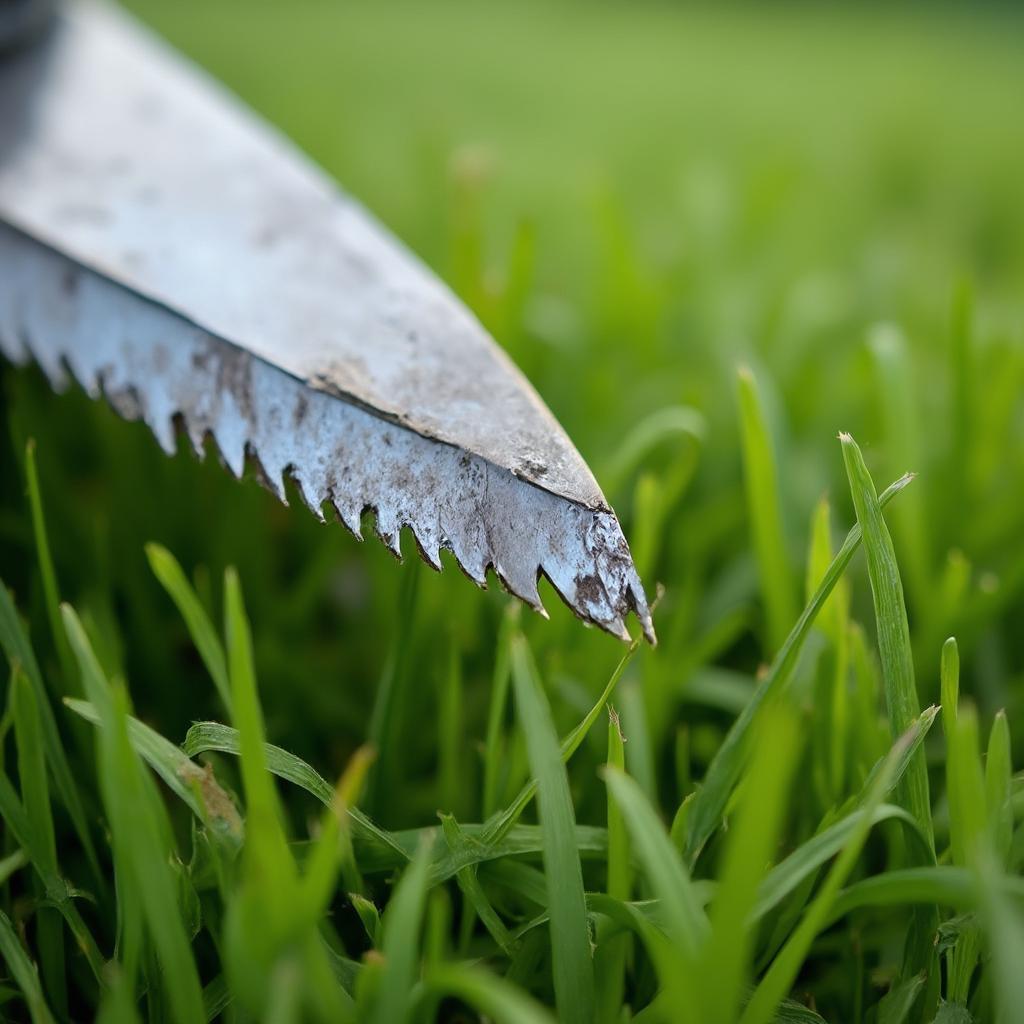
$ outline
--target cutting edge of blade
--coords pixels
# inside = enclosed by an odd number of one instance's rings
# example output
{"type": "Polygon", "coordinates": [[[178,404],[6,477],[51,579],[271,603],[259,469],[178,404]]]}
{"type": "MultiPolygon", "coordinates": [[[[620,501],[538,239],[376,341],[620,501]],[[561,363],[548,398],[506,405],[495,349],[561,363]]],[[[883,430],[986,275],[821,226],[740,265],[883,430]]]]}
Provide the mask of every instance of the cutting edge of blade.
{"type": "Polygon", "coordinates": [[[482,588],[492,570],[506,590],[545,615],[537,583],[542,575],[577,616],[628,642],[625,618],[634,611],[649,642],[657,642],[646,597],[618,522],[611,510],[589,508],[546,490],[481,457],[415,431],[345,399],[314,387],[9,227],[0,224],[0,263],[14,271],[0,277],[0,352],[18,364],[33,358],[57,390],[76,380],[92,398],[104,397],[124,418],[144,420],[167,453],[175,452],[177,425],[183,426],[192,447],[201,457],[210,438],[225,466],[238,478],[251,463],[263,484],[285,503],[285,478],[293,480],[308,507],[323,522],[325,506],[360,540],[366,512],[374,512],[375,531],[387,548],[401,559],[400,531],[407,526],[424,561],[440,570],[442,550],[449,550],[464,573],[482,588]]]}

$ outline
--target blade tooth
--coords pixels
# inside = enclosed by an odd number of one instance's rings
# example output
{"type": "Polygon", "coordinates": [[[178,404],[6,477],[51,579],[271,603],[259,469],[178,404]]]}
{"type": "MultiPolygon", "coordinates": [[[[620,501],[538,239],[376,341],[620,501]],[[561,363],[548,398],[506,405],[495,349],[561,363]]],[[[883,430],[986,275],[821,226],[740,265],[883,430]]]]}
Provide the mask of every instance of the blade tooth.
{"type": "Polygon", "coordinates": [[[412,521],[409,525],[421,557],[430,567],[439,572],[444,569],[440,557],[440,538],[437,530],[421,519],[412,521]]]}
{"type": "Polygon", "coordinates": [[[382,502],[375,510],[375,531],[382,542],[398,560],[402,562],[402,555],[400,543],[400,532],[401,526],[394,507],[382,502]]]}
{"type": "Polygon", "coordinates": [[[487,570],[493,564],[494,554],[479,511],[487,506],[487,464],[478,459],[462,458],[457,475],[438,471],[429,483],[437,497],[437,526],[441,546],[451,551],[462,571],[476,584],[483,589],[487,589],[487,570]]]}
{"type": "Polygon", "coordinates": [[[491,553],[489,547],[479,539],[478,524],[465,520],[461,523],[452,523],[447,534],[447,545],[463,572],[482,589],[487,589],[487,570],[491,563],[491,553]]]}
{"type": "Polygon", "coordinates": [[[327,522],[323,510],[323,506],[328,499],[328,489],[323,475],[315,471],[300,472],[297,467],[290,467],[286,474],[293,482],[307,508],[322,523],[327,522]]]}
{"type": "Polygon", "coordinates": [[[633,578],[629,585],[629,601],[638,619],[646,640],[652,647],[657,645],[657,638],[653,623],[652,613],[647,601],[646,596],[638,576],[634,571],[633,578]]]}
{"type": "Polygon", "coordinates": [[[332,495],[331,504],[341,522],[358,541],[364,541],[361,526],[361,509],[356,505],[339,500],[332,495]]]}
{"type": "Polygon", "coordinates": [[[289,468],[278,461],[267,463],[260,460],[259,482],[266,488],[283,504],[287,506],[289,504],[284,486],[284,477],[289,468]]]}
{"type": "Polygon", "coordinates": [[[603,626],[610,633],[627,644],[632,642],[632,637],[625,625],[623,620],[620,618],[611,621],[603,626]]]}
{"type": "Polygon", "coordinates": [[[464,574],[482,589],[487,589],[487,569],[490,564],[486,557],[486,551],[477,551],[468,546],[457,547],[454,543],[451,549],[453,554],[464,574]]]}
{"type": "MultiPolygon", "coordinates": [[[[212,439],[221,460],[235,478],[240,480],[245,470],[246,460],[249,453],[249,441],[246,434],[244,422],[222,406],[218,411],[219,415],[206,432],[212,439]]],[[[261,460],[261,470],[271,483],[278,478],[269,472],[261,460]]]]}
{"type": "MultiPolygon", "coordinates": [[[[66,350],[61,352],[56,357],[75,381],[80,385],[90,398],[95,400],[106,396],[100,375],[96,368],[94,359],[90,355],[84,355],[77,346],[68,346],[66,350]]],[[[39,331],[33,330],[33,334],[38,335],[39,331]]]]}
{"type": "Polygon", "coordinates": [[[173,417],[155,415],[150,412],[146,417],[145,421],[163,451],[169,456],[174,456],[177,451],[176,437],[177,431],[173,417]]]}
{"type": "Polygon", "coordinates": [[[567,504],[541,490],[522,483],[510,474],[480,460],[477,467],[465,467],[464,481],[460,479],[458,491],[448,490],[448,504],[454,511],[453,519],[457,519],[468,505],[475,511],[469,522],[463,522],[461,531],[452,534],[463,539],[463,548],[455,553],[467,559],[469,549],[475,550],[474,567],[484,571],[491,565],[505,589],[546,617],[537,584],[549,515],[567,504]]]}
{"type": "MultiPolygon", "coordinates": [[[[284,468],[282,475],[294,484],[306,506],[319,522],[326,523],[323,507],[329,500],[331,491],[327,476],[321,463],[308,462],[300,466],[290,463],[284,468]]],[[[263,436],[265,431],[258,431],[259,436],[263,436]]]]}
{"type": "Polygon", "coordinates": [[[198,459],[203,460],[206,454],[205,439],[207,431],[204,423],[198,421],[193,413],[182,411],[180,417],[185,436],[188,440],[194,454],[198,459]]]}
{"type": "Polygon", "coordinates": [[[323,502],[316,499],[315,495],[322,492],[306,483],[295,473],[290,473],[289,476],[299,493],[305,505],[318,521],[323,523],[327,521],[322,508],[323,502]]]}
{"type": "Polygon", "coordinates": [[[542,563],[543,572],[563,599],[582,618],[625,640],[630,638],[623,621],[630,611],[642,609],[639,615],[646,636],[652,644],[656,642],[642,586],[633,566],[629,550],[616,517],[611,512],[586,510],[576,506],[568,506],[557,528],[548,533],[549,550],[542,563]]]}
{"type": "Polygon", "coordinates": [[[548,614],[542,603],[537,583],[537,571],[536,566],[531,570],[529,561],[520,563],[514,563],[510,566],[500,562],[495,564],[495,572],[504,587],[507,591],[527,604],[543,617],[548,618],[548,614]]]}

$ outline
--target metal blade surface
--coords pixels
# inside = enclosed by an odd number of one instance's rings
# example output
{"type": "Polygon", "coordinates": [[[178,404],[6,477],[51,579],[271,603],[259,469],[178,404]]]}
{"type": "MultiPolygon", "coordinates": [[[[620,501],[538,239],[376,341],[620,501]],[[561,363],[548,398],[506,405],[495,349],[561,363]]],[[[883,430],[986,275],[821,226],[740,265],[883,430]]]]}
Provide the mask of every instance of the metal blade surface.
{"type": "Polygon", "coordinates": [[[581,456],[524,377],[448,290],[301,155],[206,78],[112,8],[81,2],[69,5],[44,43],[0,65],[0,347],[13,361],[35,358],[58,386],[68,371],[92,394],[105,394],[122,415],[145,419],[166,449],[174,448],[174,420],[182,419],[197,449],[210,434],[232,472],[241,473],[247,455],[258,458],[268,485],[283,497],[283,477],[292,476],[316,514],[329,503],[357,536],[364,510],[376,512],[378,533],[397,554],[401,527],[409,526],[426,560],[439,568],[439,549],[450,549],[469,576],[483,585],[490,566],[511,591],[538,608],[537,577],[543,573],[580,617],[625,637],[624,618],[633,609],[653,641],[649,610],[618,523],[581,456]]]}

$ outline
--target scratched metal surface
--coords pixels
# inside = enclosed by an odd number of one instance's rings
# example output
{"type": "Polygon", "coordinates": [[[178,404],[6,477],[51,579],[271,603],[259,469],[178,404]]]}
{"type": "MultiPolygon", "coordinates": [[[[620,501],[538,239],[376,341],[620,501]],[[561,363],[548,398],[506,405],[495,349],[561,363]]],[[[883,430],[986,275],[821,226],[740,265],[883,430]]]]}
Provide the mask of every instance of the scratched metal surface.
{"type": "Polygon", "coordinates": [[[232,471],[240,474],[247,453],[259,459],[268,486],[283,498],[282,476],[292,475],[316,515],[326,502],[357,536],[363,511],[374,509],[379,535],[397,553],[400,528],[409,526],[426,561],[439,568],[438,549],[449,548],[470,577],[483,585],[490,565],[511,592],[539,609],[537,575],[543,573],[580,617],[626,639],[624,619],[634,609],[649,639],[654,637],[644,593],[619,525],[582,457],[520,372],[446,288],[284,140],[122,15],[96,3],[71,3],[45,43],[0,64],[0,223],[0,312],[0,350],[15,362],[34,357],[57,387],[69,371],[92,395],[103,393],[124,416],[145,419],[165,448],[173,449],[175,417],[182,418],[197,449],[209,433],[232,471]]]}

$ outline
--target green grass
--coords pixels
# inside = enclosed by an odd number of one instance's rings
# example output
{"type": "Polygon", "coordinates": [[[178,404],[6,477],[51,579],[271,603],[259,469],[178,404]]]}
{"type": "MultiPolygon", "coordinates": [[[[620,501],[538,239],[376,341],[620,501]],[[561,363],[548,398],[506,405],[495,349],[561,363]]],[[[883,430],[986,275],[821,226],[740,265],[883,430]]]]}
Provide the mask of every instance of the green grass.
{"type": "Polygon", "coordinates": [[[313,518],[183,451],[168,460],[145,430],[76,392],[53,396],[37,371],[0,366],[0,640],[5,688],[0,716],[0,1020],[56,1021],[586,1021],[902,1024],[1012,1022],[1024,998],[1024,806],[1014,753],[1024,742],[1024,302],[1024,237],[1021,21],[1010,9],[735,7],[649,3],[294,3],[131,0],[131,6],[291,134],[455,287],[524,368],[585,455],[619,513],[657,607],[659,649],[628,648],[577,623],[548,589],[549,622],[468,585],[449,559],[441,576],[426,572],[405,537],[406,564],[313,518]]]}

